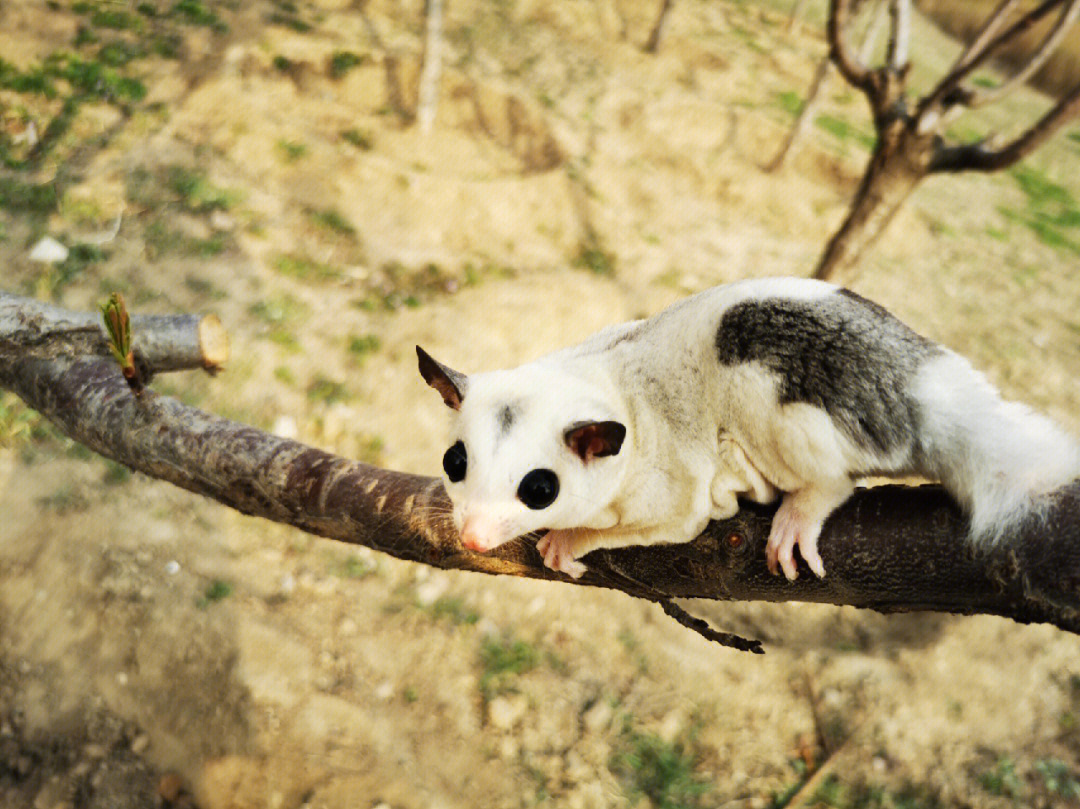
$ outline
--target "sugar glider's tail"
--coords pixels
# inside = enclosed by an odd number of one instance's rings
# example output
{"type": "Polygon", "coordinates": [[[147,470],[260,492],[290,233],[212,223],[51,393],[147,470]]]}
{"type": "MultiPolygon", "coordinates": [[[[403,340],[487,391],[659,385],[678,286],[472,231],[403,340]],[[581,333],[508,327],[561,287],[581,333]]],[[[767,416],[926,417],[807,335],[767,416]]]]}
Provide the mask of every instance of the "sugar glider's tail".
{"type": "Polygon", "coordinates": [[[1022,404],[1004,401],[994,387],[965,359],[947,349],[927,360],[917,373],[914,390],[919,409],[921,465],[927,473],[937,477],[969,513],[972,539],[981,544],[991,544],[1029,520],[1040,519],[1050,501],[1047,495],[1080,477],[1080,444],[1053,421],[1022,404]]]}

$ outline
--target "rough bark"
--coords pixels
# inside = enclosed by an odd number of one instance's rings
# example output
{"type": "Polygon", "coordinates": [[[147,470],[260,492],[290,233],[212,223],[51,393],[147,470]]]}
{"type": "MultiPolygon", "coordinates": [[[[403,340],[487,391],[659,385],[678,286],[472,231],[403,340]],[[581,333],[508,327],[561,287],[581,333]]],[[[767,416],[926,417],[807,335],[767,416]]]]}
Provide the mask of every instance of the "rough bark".
{"type": "Polygon", "coordinates": [[[711,524],[696,540],[683,544],[596,551],[586,557],[588,572],[576,582],[545,568],[532,543],[520,539],[485,555],[464,550],[447,515],[448,500],[438,479],[391,471],[345,459],[199,410],[150,391],[136,399],[113,362],[93,356],[27,354],[0,354],[0,387],[9,388],[76,441],[126,466],[214,499],[241,512],[281,522],[334,540],[364,545],[399,558],[443,568],[528,577],[615,589],[669,606],[673,597],[724,600],[807,601],[852,605],[887,612],[921,610],[1002,615],[1021,622],[1047,622],[1072,632],[1080,632],[1080,481],[1059,493],[1045,521],[1003,538],[995,547],[977,553],[965,542],[966,520],[941,487],[881,487],[859,491],[827,521],[820,547],[828,575],[819,580],[804,567],[794,583],[767,573],[764,548],[774,508],[747,504],[733,519],[711,524]]]}
{"type": "Polygon", "coordinates": [[[815,271],[814,277],[841,282],[850,281],[853,270],[861,256],[884,232],[895,215],[929,171],[929,162],[935,154],[932,142],[910,131],[903,121],[897,121],[890,131],[880,132],[874,151],[844,222],[830,239],[815,271]]]}

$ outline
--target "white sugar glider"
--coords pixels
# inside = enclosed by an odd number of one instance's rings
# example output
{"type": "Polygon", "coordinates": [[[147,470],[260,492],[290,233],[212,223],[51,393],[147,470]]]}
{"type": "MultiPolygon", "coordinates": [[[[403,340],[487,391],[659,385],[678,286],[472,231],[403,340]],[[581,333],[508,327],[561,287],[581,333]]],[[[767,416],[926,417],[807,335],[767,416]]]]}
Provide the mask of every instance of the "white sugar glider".
{"type": "Polygon", "coordinates": [[[712,520],[733,517],[739,497],[766,503],[784,493],[767,542],[768,569],[796,578],[795,546],[818,577],[826,573],[816,544],[826,517],[852,494],[856,478],[918,474],[941,482],[968,512],[973,542],[990,543],[1022,521],[1037,516],[1043,496],[1080,476],[1080,451],[1076,441],[1050,420],[1017,403],[1003,401],[993,386],[965,359],[915,333],[880,306],[842,288],[807,278],[766,278],[717,286],[676,304],[652,318],[609,327],[584,342],[512,369],[464,375],[438,363],[417,346],[421,375],[456,413],[443,466],[455,524],[466,547],[485,552],[521,535],[542,535],[536,545],[549,567],[579,578],[587,568],[579,559],[593,549],[690,541],[712,520]]]}

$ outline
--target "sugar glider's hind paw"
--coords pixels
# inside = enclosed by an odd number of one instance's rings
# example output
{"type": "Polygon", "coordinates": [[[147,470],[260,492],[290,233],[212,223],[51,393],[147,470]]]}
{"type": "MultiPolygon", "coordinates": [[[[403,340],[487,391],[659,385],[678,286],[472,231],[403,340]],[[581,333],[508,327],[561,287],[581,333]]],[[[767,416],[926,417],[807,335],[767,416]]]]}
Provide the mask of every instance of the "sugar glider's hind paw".
{"type": "Polygon", "coordinates": [[[551,530],[538,540],[536,548],[543,558],[545,566],[557,571],[562,572],[576,579],[582,577],[588,568],[581,562],[576,560],[574,553],[575,537],[575,532],[568,530],[551,530]]]}
{"type": "Polygon", "coordinates": [[[798,576],[794,552],[796,546],[809,567],[819,577],[824,577],[825,570],[817,545],[824,522],[831,512],[850,496],[853,486],[849,480],[833,482],[830,486],[811,486],[786,494],[774,517],[766,549],[766,558],[769,570],[775,575],[781,568],[788,580],[793,580],[798,576]]]}
{"type": "Polygon", "coordinates": [[[821,528],[820,524],[813,526],[795,509],[786,507],[790,501],[786,498],[774,517],[766,549],[766,557],[769,571],[776,576],[781,568],[788,580],[795,580],[798,575],[794,552],[797,545],[803,558],[814,573],[823,578],[825,574],[824,566],[817,548],[817,539],[821,528]]]}

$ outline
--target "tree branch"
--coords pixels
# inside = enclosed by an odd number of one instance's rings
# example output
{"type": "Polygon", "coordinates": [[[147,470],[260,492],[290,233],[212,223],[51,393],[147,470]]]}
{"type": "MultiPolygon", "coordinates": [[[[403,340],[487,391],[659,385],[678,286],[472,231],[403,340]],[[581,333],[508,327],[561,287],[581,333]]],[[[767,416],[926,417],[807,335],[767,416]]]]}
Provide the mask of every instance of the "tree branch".
{"type": "Polygon", "coordinates": [[[1080,113],[1080,85],[1078,85],[1029,129],[1010,143],[1000,149],[991,149],[980,143],[939,147],[929,165],[929,172],[956,172],[970,170],[991,172],[1006,168],[1016,163],[1037,149],[1068,121],[1080,113]]]}
{"type": "Polygon", "coordinates": [[[1023,622],[1047,622],[1072,632],[1080,632],[1080,482],[1058,493],[1043,523],[1006,537],[992,549],[977,554],[963,541],[968,526],[955,504],[938,486],[861,489],[826,522],[820,549],[829,575],[819,580],[804,567],[794,583],[767,573],[764,548],[775,507],[747,505],[732,519],[712,524],[692,543],[595,551],[587,556],[588,573],[576,582],[545,568],[532,543],[519,539],[485,555],[464,550],[449,519],[449,502],[438,479],[391,471],[345,459],[187,406],[149,390],[136,399],[114,363],[96,357],[38,356],[31,352],[22,356],[0,355],[0,387],[11,389],[70,437],[109,458],[249,514],[288,524],[319,536],[364,545],[399,558],[443,568],[512,575],[621,590],[629,595],[661,603],[677,597],[725,600],[810,601],[858,606],[885,612],[921,610],[1002,615],[1023,622]]]}
{"type": "Polygon", "coordinates": [[[986,40],[980,49],[971,47],[972,54],[961,57],[957,64],[922,101],[919,106],[919,117],[926,115],[936,119],[941,106],[966,105],[971,94],[970,90],[960,88],[961,83],[1009,41],[1023,34],[1065,1],[1063,0],[1046,0],[1032,9],[1001,33],[993,36],[987,33],[987,29],[995,30],[1004,22],[1004,13],[1009,10],[1001,6],[993,13],[975,41],[986,40]]]}
{"type": "Polygon", "coordinates": [[[900,71],[904,69],[908,62],[910,34],[911,0],[890,0],[888,5],[891,25],[887,53],[887,64],[892,71],[900,71]]]}
{"type": "Polygon", "coordinates": [[[1042,42],[1019,71],[996,88],[972,89],[968,91],[966,105],[973,108],[996,102],[1015,89],[1028,81],[1045,63],[1055,51],[1075,21],[1080,11],[1080,0],[1070,0],[1042,42]]]}
{"type": "Polygon", "coordinates": [[[849,42],[847,32],[850,26],[852,0],[832,0],[827,26],[827,35],[832,59],[841,73],[848,82],[870,96],[873,105],[873,95],[876,85],[873,73],[853,51],[849,42]]]}

